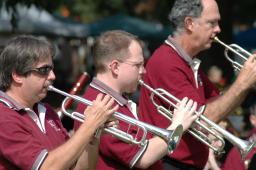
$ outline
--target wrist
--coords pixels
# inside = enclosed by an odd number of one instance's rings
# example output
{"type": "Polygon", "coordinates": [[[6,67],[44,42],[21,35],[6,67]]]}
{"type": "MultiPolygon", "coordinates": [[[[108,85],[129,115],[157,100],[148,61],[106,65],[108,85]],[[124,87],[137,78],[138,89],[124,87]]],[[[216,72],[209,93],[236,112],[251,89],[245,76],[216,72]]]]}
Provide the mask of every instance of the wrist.
{"type": "Polygon", "coordinates": [[[172,123],[168,128],[167,126],[167,130],[173,130],[176,129],[180,124],[182,127],[182,124],[178,123],[172,123]]]}

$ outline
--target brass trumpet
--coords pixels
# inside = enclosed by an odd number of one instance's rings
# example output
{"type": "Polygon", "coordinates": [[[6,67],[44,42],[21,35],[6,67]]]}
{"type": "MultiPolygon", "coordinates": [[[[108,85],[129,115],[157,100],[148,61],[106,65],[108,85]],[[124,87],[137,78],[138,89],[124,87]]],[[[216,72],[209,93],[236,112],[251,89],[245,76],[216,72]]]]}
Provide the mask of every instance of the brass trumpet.
{"type": "Polygon", "coordinates": [[[224,46],[225,47],[224,54],[226,58],[227,58],[229,62],[230,61],[233,67],[236,71],[240,71],[243,66],[244,65],[234,60],[230,57],[228,52],[230,51],[231,52],[235,54],[240,57],[242,63],[245,63],[243,62],[247,61],[248,57],[252,55],[252,54],[240,46],[236,44],[232,44],[228,45],[223,42],[217,37],[216,38],[215,36],[214,41],[224,46]]]}
{"type": "MultiPolygon", "coordinates": [[[[117,120],[122,121],[128,123],[128,128],[126,132],[117,128],[113,127],[104,128],[103,131],[110,134],[127,143],[135,144],[140,146],[144,146],[147,142],[146,135],[147,137],[147,132],[150,132],[155,135],[160,137],[164,140],[165,140],[168,145],[168,152],[170,153],[175,149],[179,142],[181,138],[183,132],[183,128],[182,125],[177,126],[176,129],[172,130],[168,130],[159,128],[146,123],[140,121],[130,117],[116,111],[113,115],[117,120]],[[133,135],[129,134],[130,127],[131,127],[133,126],[137,127],[137,134],[135,134],[135,138],[133,135]],[[138,134],[141,130],[143,133],[142,137],[138,139],[138,134]]],[[[53,91],[67,97],[63,100],[62,105],[62,112],[66,115],[78,121],[82,122],[86,119],[86,115],[77,112],[73,112],[71,113],[67,111],[65,107],[66,103],[69,99],[72,99],[78,102],[80,102],[86,105],[92,105],[92,102],[79,96],[70,94],[60,90],[51,85],[47,87],[49,91],[53,91]]]]}
{"type": "MultiPolygon", "coordinates": [[[[216,153],[220,154],[222,152],[225,145],[225,142],[222,136],[229,141],[235,146],[239,148],[243,160],[250,150],[254,147],[255,143],[256,142],[246,141],[241,139],[235,136],[210,120],[203,115],[200,115],[199,117],[192,125],[188,130],[188,134],[189,133],[196,138],[201,142],[205,144],[209,147],[216,153]],[[222,145],[220,147],[216,147],[211,143],[215,140],[219,140],[220,141],[222,145]],[[211,134],[211,135],[216,138],[209,138],[208,135],[211,134]]],[[[142,80],[139,80],[139,84],[147,88],[151,93],[151,99],[157,110],[157,111],[171,121],[172,119],[172,111],[171,111],[163,106],[156,103],[154,99],[155,95],[165,102],[171,106],[175,108],[177,108],[177,107],[176,103],[180,103],[181,101],[177,98],[165,90],[161,88],[154,89],[148,85],[142,80]]],[[[194,112],[197,114],[201,112],[199,108],[199,111],[194,112]]]]}

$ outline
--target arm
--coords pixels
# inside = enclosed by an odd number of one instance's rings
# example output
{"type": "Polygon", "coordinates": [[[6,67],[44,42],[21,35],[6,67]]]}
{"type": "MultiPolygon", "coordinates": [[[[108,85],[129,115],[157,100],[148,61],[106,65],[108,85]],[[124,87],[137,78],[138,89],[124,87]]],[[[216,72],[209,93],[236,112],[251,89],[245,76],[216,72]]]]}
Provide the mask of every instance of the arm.
{"type": "MultiPolygon", "coordinates": [[[[99,131],[96,137],[93,137],[93,138],[85,149],[83,153],[81,155],[78,161],[74,170],[95,170],[96,168],[97,162],[99,155],[98,151],[99,149],[99,143],[100,145],[99,137],[101,136],[101,132],[103,131],[99,131]]],[[[115,127],[115,129],[118,125],[118,121],[112,118],[110,118],[104,125],[104,127],[115,127]]]]}
{"type": "Polygon", "coordinates": [[[254,61],[256,56],[252,56],[245,62],[244,66],[241,70],[239,75],[236,80],[231,86],[224,94],[213,99],[207,102],[206,107],[204,114],[210,119],[216,122],[218,122],[219,121],[234,109],[242,102],[248,93],[253,84],[255,84],[256,80],[256,62],[254,61]]]}
{"type": "Polygon", "coordinates": [[[67,142],[55,149],[49,152],[40,169],[67,169],[71,167],[78,159],[82,153],[86,148],[95,132],[111,115],[114,112],[118,109],[118,106],[112,107],[114,100],[109,97],[111,96],[105,96],[104,99],[101,93],[100,95],[98,95],[92,106],[87,107],[85,111],[86,115],[86,119],[77,131],[67,142]]]}
{"type": "MultiPolygon", "coordinates": [[[[185,97],[178,106],[178,109],[175,109],[174,111],[172,124],[166,129],[170,130],[174,130],[178,125],[182,124],[185,131],[186,130],[187,130],[194,121],[199,115],[195,115],[194,113],[197,107],[197,103],[190,100],[189,101],[187,97],[185,97]]],[[[167,154],[167,144],[164,140],[159,137],[155,137],[151,139],[150,138],[149,143],[147,149],[143,155],[140,159],[135,165],[138,168],[146,169],[167,154]]]]}
{"type": "Polygon", "coordinates": [[[96,165],[98,157],[98,151],[99,141],[98,139],[94,139],[94,141],[89,144],[85,149],[83,153],[81,155],[79,159],[76,164],[76,168],[75,166],[74,170],[92,170],[96,169],[96,165]]]}

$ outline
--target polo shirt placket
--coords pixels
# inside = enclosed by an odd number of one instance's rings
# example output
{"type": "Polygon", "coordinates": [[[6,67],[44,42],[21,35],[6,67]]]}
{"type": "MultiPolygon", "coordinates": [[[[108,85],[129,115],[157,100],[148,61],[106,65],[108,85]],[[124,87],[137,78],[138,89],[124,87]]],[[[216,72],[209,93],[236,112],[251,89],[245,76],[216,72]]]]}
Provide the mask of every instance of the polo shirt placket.
{"type": "MultiPolygon", "coordinates": [[[[32,146],[23,146],[23,140],[23,139],[15,141],[15,134],[11,135],[9,139],[3,139],[0,141],[0,145],[2,145],[1,141],[5,143],[9,142],[13,145],[21,147],[20,149],[27,148],[25,151],[21,150],[17,148],[12,148],[24,154],[16,153],[10,149],[13,147],[0,147],[5,150],[1,150],[2,153],[7,153],[9,158],[6,161],[4,155],[0,155],[0,168],[7,169],[15,169],[16,165],[12,164],[12,162],[20,163],[17,166],[22,169],[39,169],[41,165],[47,156],[49,150],[53,149],[65,142],[69,138],[66,131],[63,127],[60,127],[60,131],[56,131],[53,126],[44,124],[49,121],[53,121],[55,126],[61,126],[60,120],[59,120],[57,115],[50,108],[43,105],[43,103],[39,103],[35,105],[39,116],[37,116],[37,113],[29,108],[26,108],[20,105],[6,94],[0,90],[0,102],[1,108],[8,111],[2,112],[0,122],[12,121],[12,125],[14,125],[16,120],[18,122],[15,126],[21,129],[9,129],[14,132],[18,131],[23,133],[19,133],[19,136],[24,134],[24,139],[28,139],[32,146]],[[4,104],[8,108],[4,108],[4,104]],[[22,142],[22,143],[16,142],[18,141],[22,142]],[[23,155],[23,157],[18,157],[23,155]]],[[[1,132],[1,136],[4,136],[6,132],[1,132]]],[[[9,134],[9,132],[6,133],[9,134]]]]}

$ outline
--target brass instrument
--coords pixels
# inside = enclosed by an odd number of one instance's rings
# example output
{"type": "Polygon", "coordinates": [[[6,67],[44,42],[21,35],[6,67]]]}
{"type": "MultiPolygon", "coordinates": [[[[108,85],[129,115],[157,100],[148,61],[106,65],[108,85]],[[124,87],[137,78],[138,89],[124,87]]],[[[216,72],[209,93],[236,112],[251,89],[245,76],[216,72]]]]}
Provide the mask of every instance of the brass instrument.
{"type": "Polygon", "coordinates": [[[244,49],[240,46],[236,44],[232,44],[228,45],[223,42],[222,41],[217,38],[219,37],[215,37],[214,40],[216,42],[224,46],[225,48],[224,54],[226,58],[227,58],[229,62],[230,61],[233,67],[236,71],[240,71],[243,66],[243,64],[246,60],[247,62],[248,57],[252,55],[252,54],[244,49]],[[229,51],[235,54],[240,57],[241,61],[242,59],[242,64],[234,60],[230,57],[228,51],[229,53],[229,51]]]}
{"type": "MultiPolygon", "coordinates": [[[[147,140],[146,138],[147,132],[150,132],[155,135],[160,137],[167,142],[168,146],[168,151],[169,153],[173,151],[175,149],[179,142],[181,138],[183,132],[183,128],[182,125],[177,126],[177,128],[173,130],[168,130],[159,128],[146,123],[140,121],[130,117],[118,112],[114,112],[116,113],[113,113],[113,117],[120,121],[123,121],[129,124],[126,132],[114,127],[112,127],[104,128],[103,131],[110,134],[127,143],[130,143],[142,146],[146,144],[147,140]],[[133,126],[137,128],[137,133],[134,138],[130,133],[129,135],[129,129],[133,126]],[[138,139],[138,134],[141,130],[143,133],[142,137],[138,139]]],[[[69,99],[72,99],[78,102],[80,102],[86,105],[92,105],[92,102],[79,96],[70,94],[60,90],[51,85],[47,87],[49,91],[53,91],[62,95],[66,97],[62,103],[62,112],[66,115],[78,121],[82,122],[86,119],[86,115],[77,112],[73,112],[71,113],[67,111],[65,107],[66,103],[69,99]]]]}
{"type": "MultiPolygon", "coordinates": [[[[199,117],[192,125],[188,130],[188,134],[189,133],[196,138],[201,142],[205,144],[212,149],[215,153],[219,153],[223,152],[223,149],[225,145],[225,142],[222,136],[229,141],[235,146],[239,148],[243,160],[250,150],[254,147],[255,143],[256,142],[247,141],[240,139],[229,132],[221,128],[221,127],[210,120],[203,115],[200,115],[199,117]],[[217,140],[218,140],[223,144],[219,147],[215,147],[212,143],[217,140]],[[209,138],[208,135],[210,134],[215,138],[209,138]]],[[[144,84],[143,80],[139,80],[139,84],[147,88],[151,93],[151,99],[158,112],[164,116],[171,121],[172,119],[172,111],[171,111],[163,106],[156,103],[154,99],[155,95],[172,107],[177,108],[177,107],[176,103],[180,103],[181,101],[177,98],[165,90],[161,88],[154,89],[145,83],[144,84]]],[[[196,111],[195,114],[202,112],[203,111],[196,111]]]]}
{"type": "MultiPolygon", "coordinates": [[[[75,84],[69,92],[69,94],[75,95],[80,92],[82,88],[89,79],[90,77],[87,72],[83,72],[80,76],[78,80],[77,80],[75,84]]],[[[67,101],[65,105],[65,109],[67,109],[72,105],[73,101],[72,99],[71,99],[67,101]]],[[[57,115],[58,114],[61,119],[63,115],[62,112],[62,111],[61,109],[57,111],[57,115]]]]}

